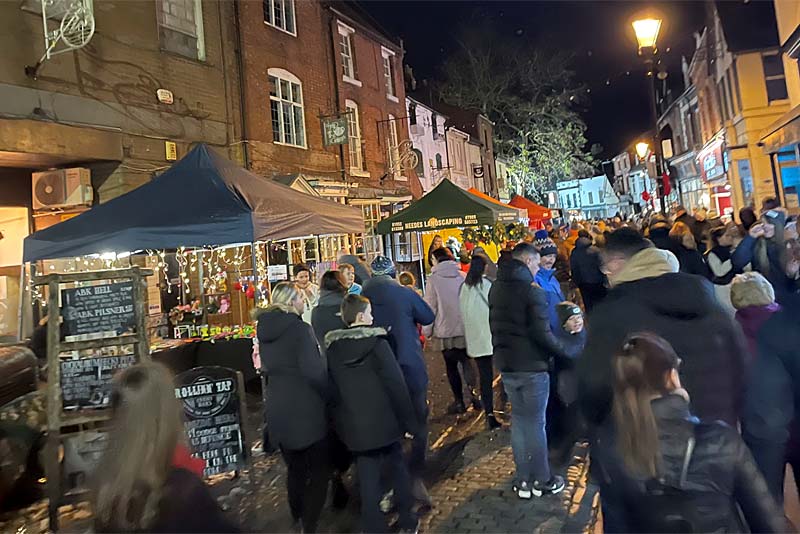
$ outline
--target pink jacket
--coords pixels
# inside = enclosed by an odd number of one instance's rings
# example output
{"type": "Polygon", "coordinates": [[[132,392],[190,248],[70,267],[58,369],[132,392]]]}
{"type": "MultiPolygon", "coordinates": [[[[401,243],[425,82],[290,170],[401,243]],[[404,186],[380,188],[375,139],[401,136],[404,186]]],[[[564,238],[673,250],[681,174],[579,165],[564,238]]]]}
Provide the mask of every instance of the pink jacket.
{"type": "MultiPolygon", "coordinates": [[[[464,281],[465,275],[460,269],[458,264],[454,261],[445,261],[434,266],[427,281],[425,300],[432,309],[436,317],[432,330],[432,336],[438,338],[448,338],[465,336],[464,324],[460,308],[459,293],[464,281]]],[[[426,336],[431,336],[430,326],[425,329],[426,336]]]]}

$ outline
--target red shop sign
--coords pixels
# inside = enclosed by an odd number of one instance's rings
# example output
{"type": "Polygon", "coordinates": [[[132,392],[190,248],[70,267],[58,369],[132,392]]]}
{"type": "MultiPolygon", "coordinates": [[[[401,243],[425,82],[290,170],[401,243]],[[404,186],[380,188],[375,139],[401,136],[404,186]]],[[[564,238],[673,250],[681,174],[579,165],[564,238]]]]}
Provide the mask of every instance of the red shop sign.
{"type": "Polygon", "coordinates": [[[725,171],[723,144],[722,140],[717,140],[708,145],[701,150],[697,158],[698,165],[701,177],[707,183],[718,181],[724,179],[725,171]]]}

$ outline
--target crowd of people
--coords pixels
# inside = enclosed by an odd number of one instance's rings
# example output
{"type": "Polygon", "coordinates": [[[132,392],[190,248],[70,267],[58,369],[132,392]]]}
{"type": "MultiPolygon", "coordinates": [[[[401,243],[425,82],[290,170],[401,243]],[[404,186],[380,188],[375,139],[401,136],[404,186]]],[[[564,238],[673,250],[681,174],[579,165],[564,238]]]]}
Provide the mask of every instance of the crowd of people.
{"type": "MultiPolygon", "coordinates": [[[[345,506],[350,495],[343,475],[355,465],[363,532],[387,532],[386,495],[390,495],[399,531],[415,532],[419,508],[432,505],[423,481],[428,440],[428,369],[422,348],[441,353],[453,399],[447,414],[483,410],[489,432],[510,422],[515,471],[512,489],[523,500],[561,493],[566,483],[550,460],[580,440],[590,441],[593,479],[599,485],[605,532],[785,531],[788,527],[782,509],[785,466],[800,467],[795,411],[800,404],[800,248],[795,223],[773,202],[758,215],[750,208],[740,212],[739,223],[708,219],[702,210],[626,220],[621,217],[541,230],[504,248],[495,264],[481,247],[459,258],[439,239],[427,255],[431,271],[422,294],[412,273],[399,273],[391,259],[379,255],[370,264],[348,255],[314,284],[308,266],[295,266],[294,280],[275,285],[270,306],[259,311],[257,333],[262,372],[266,375],[265,436],[286,461],[288,503],[297,531],[315,532],[329,493],[336,508],[345,506]],[[493,386],[497,372],[501,378],[501,409],[496,411],[493,386]]],[[[173,459],[183,446],[178,431],[164,430],[176,417],[173,397],[152,391],[169,383],[159,367],[150,364],[125,371],[115,380],[116,432],[98,495],[98,524],[107,530],[177,530],[185,512],[162,503],[177,491],[204,492],[201,480],[173,459]],[[132,437],[127,420],[146,409],[164,416],[132,437]],[[138,472],[120,464],[125,454],[155,466],[138,472]]],[[[194,531],[233,529],[203,493],[205,524],[191,523],[194,531]]]]}

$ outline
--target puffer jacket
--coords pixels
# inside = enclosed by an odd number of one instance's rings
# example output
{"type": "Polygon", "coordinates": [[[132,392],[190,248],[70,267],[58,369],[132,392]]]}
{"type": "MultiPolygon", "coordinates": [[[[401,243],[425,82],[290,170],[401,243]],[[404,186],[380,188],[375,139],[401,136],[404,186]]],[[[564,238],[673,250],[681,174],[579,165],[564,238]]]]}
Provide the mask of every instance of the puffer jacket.
{"type": "Polygon", "coordinates": [[[461,310],[464,321],[467,352],[470,357],[479,357],[491,355],[493,351],[492,339],[489,321],[489,306],[488,297],[492,284],[485,276],[479,285],[473,286],[463,285],[459,297],[461,310]]]}
{"type": "Polygon", "coordinates": [[[566,358],[567,356],[551,330],[547,307],[547,297],[545,291],[534,283],[534,278],[527,266],[519,260],[503,257],[498,264],[498,278],[493,284],[489,293],[490,323],[495,361],[499,370],[505,372],[547,372],[553,358],[566,358]]]}
{"type": "Polygon", "coordinates": [[[315,336],[310,325],[304,322],[298,314],[286,306],[272,305],[258,316],[257,331],[263,373],[268,377],[267,390],[266,417],[271,439],[279,446],[291,450],[302,450],[324,438],[328,431],[326,412],[326,403],[328,399],[328,386],[327,365],[319,351],[315,336]]]}
{"type": "Polygon", "coordinates": [[[592,240],[588,238],[582,237],[577,240],[576,245],[570,257],[570,264],[572,275],[572,279],[577,286],[588,285],[602,285],[605,281],[605,277],[601,270],[601,261],[598,249],[592,245],[592,240]]]}
{"type": "MultiPolygon", "coordinates": [[[[687,532],[748,532],[740,523],[737,504],[751,532],[785,532],[786,528],[782,512],[773,500],[749,450],[735,429],[721,422],[705,423],[690,415],[688,403],[680,395],[666,395],[651,402],[658,430],[662,469],[659,486],[677,489],[689,512],[687,532]],[[693,448],[687,469],[683,475],[689,442],[693,440],[693,448]]],[[[670,499],[656,496],[651,488],[654,482],[632,475],[626,468],[622,457],[617,449],[612,425],[608,425],[599,434],[597,446],[593,447],[593,472],[598,478],[604,496],[617,516],[610,518],[617,530],[628,532],[665,532],[679,528],[669,526],[669,514],[675,509],[668,505],[670,499]]]]}
{"type": "Polygon", "coordinates": [[[433,266],[431,274],[428,278],[426,287],[425,300],[433,311],[436,317],[432,328],[428,327],[423,329],[425,335],[443,339],[460,337],[464,337],[464,322],[461,314],[459,300],[459,293],[464,282],[465,274],[459,269],[459,265],[454,261],[445,261],[433,266]]]}
{"type": "Polygon", "coordinates": [[[334,291],[322,290],[317,305],[312,309],[311,324],[322,353],[325,354],[325,346],[324,342],[326,334],[331,331],[344,328],[345,324],[342,320],[340,310],[344,295],[334,291]]]}
{"type": "Polygon", "coordinates": [[[389,333],[389,342],[402,371],[409,389],[415,392],[425,391],[428,384],[428,376],[417,326],[431,324],[435,318],[431,309],[416,292],[400,285],[396,280],[385,274],[370,278],[363,288],[362,295],[370,300],[373,309],[374,325],[384,327],[389,333]]]}
{"type": "Polygon", "coordinates": [[[560,284],[557,278],[555,269],[550,269],[540,268],[535,278],[535,282],[545,291],[547,302],[547,312],[551,330],[555,333],[561,326],[560,321],[556,310],[556,306],[565,300],[561,288],[560,284]]]}
{"type": "Polygon", "coordinates": [[[413,434],[417,432],[418,424],[403,375],[386,338],[387,332],[383,328],[359,326],[329,332],[325,338],[330,376],[335,388],[333,413],[337,434],[352,452],[360,452],[382,448],[400,441],[406,432],[413,434]]]}
{"type": "Polygon", "coordinates": [[[580,402],[587,420],[592,425],[600,425],[610,414],[612,399],[612,357],[622,346],[627,335],[641,331],[654,333],[669,341],[683,362],[680,372],[682,383],[691,396],[693,413],[706,420],[722,420],[734,425],[738,421],[743,390],[746,355],[746,346],[740,329],[716,300],[712,285],[707,279],[679,272],[678,262],[670,252],[649,247],[633,256],[622,271],[611,277],[612,288],[603,302],[596,306],[589,315],[586,349],[577,362],[580,402]]]}

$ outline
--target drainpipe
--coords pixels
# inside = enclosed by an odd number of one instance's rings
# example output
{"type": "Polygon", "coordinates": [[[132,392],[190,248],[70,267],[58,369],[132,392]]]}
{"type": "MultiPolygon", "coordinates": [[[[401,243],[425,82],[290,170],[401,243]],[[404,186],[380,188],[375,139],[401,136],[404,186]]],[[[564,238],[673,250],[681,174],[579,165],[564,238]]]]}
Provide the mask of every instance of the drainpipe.
{"type": "Polygon", "coordinates": [[[240,122],[242,142],[242,151],[245,169],[250,169],[251,165],[249,153],[246,116],[245,83],[243,53],[243,44],[240,26],[241,20],[239,6],[239,0],[234,0],[233,4],[234,8],[235,27],[237,43],[236,58],[237,62],[239,86],[240,110],[240,122]]]}

